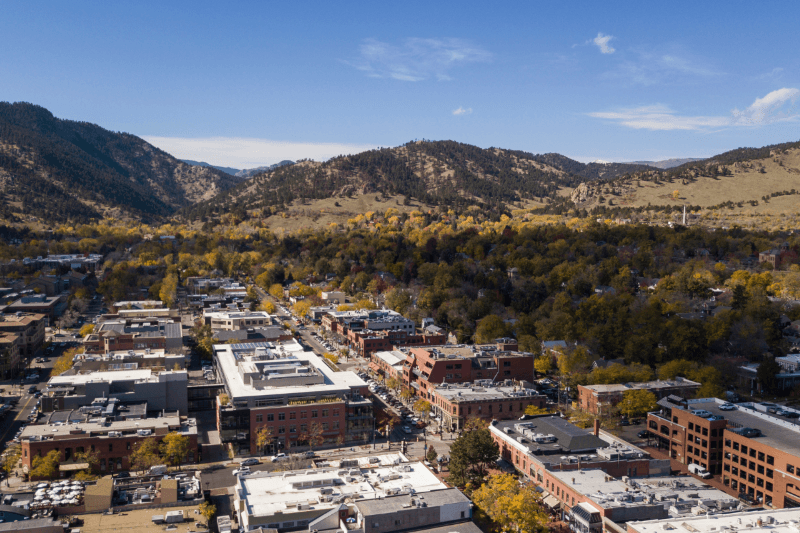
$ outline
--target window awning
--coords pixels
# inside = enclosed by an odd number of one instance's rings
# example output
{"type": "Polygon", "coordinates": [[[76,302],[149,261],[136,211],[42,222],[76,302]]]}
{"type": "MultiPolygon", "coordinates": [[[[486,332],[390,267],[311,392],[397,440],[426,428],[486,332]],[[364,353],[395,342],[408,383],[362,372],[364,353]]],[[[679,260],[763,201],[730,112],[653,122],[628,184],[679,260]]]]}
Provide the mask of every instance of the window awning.
{"type": "Polygon", "coordinates": [[[552,509],[556,509],[559,505],[559,501],[555,496],[551,495],[549,495],[543,499],[543,503],[548,507],[552,509]]]}
{"type": "Polygon", "coordinates": [[[72,463],[68,464],[59,464],[59,471],[74,471],[88,469],[89,467],[89,463],[72,463]]]}

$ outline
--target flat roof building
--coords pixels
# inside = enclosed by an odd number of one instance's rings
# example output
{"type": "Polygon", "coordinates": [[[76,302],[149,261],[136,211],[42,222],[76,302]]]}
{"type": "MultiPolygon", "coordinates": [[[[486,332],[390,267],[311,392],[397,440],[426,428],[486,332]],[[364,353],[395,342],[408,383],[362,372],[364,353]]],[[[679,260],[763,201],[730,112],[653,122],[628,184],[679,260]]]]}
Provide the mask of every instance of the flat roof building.
{"type": "Polygon", "coordinates": [[[578,385],[578,401],[580,408],[595,415],[610,414],[611,410],[623,400],[625,392],[635,390],[646,390],[654,393],[658,400],[669,395],[678,395],[684,397],[693,397],[702,384],[680,377],[673,380],[659,380],[644,382],[634,382],[619,384],[578,385]]]}
{"type": "Polygon", "coordinates": [[[790,509],[750,511],[710,515],[701,514],[693,517],[681,517],[679,521],[671,518],[655,520],[627,522],[627,531],[631,533],[661,533],[668,530],[674,533],[703,533],[747,531],[747,533],[797,533],[800,520],[800,509],[792,508],[790,509]]]}
{"type": "Polygon", "coordinates": [[[516,419],[522,416],[528,406],[543,407],[547,404],[547,397],[538,393],[537,390],[513,385],[509,382],[494,383],[490,380],[480,380],[473,384],[457,385],[444,383],[433,389],[431,403],[434,414],[441,417],[442,426],[449,431],[458,431],[463,428],[467,419],[476,418],[501,420],[516,419]]]}
{"type": "Polygon", "coordinates": [[[41,401],[42,412],[77,408],[91,404],[94,399],[115,397],[124,402],[134,402],[147,401],[150,409],[156,411],[176,411],[185,416],[188,412],[187,387],[188,379],[186,370],[176,371],[168,370],[156,372],[150,369],[137,369],[135,370],[100,371],[81,374],[61,375],[50,378],[41,401]]]}
{"type": "Polygon", "coordinates": [[[242,453],[257,453],[256,432],[262,427],[271,427],[274,439],[270,446],[272,450],[303,445],[312,429],[319,429],[324,443],[367,441],[373,429],[372,402],[366,397],[368,385],[353,372],[335,372],[317,355],[304,349],[295,339],[278,343],[267,342],[214,345],[214,358],[219,377],[229,398],[229,403],[223,405],[218,401],[218,426],[222,443],[236,443],[242,453]]]}
{"type": "Polygon", "coordinates": [[[796,419],[776,414],[779,410],[800,415],[800,411],[772,404],[746,403],[729,408],[724,401],[714,398],[688,400],[672,397],[659,401],[660,411],[648,414],[648,428],[657,438],[660,446],[668,450],[673,459],[685,464],[699,464],[710,472],[734,495],[746,494],[754,501],[776,508],[800,507],[800,478],[795,476],[800,473],[800,425],[796,419]]]}
{"type": "Polygon", "coordinates": [[[254,328],[263,328],[272,324],[271,316],[267,313],[263,311],[238,311],[220,310],[213,308],[204,309],[203,316],[205,324],[210,325],[213,330],[238,330],[254,328]]]}
{"type": "Polygon", "coordinates": [[[354,464],[348,467],[286,472],[259,472],[238,477],[234,489],[234,508],[238,509],[240,530],[247,531],[261,527],[281,530],[334,530],[351,518],[355,528],[365,532],[396,532],[471,520],[471,502],[460,491],[448,487],[421,463],[407,463],[395,458],[396,465],[354,464]]]}

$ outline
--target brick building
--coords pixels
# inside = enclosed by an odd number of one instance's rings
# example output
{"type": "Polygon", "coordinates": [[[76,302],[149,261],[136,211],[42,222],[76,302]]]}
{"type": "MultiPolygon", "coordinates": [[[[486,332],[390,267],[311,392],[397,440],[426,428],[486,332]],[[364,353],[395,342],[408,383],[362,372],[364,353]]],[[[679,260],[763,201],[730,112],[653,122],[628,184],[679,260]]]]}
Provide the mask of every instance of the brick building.
{"type": "Polygon", "coordinates": [[[0,332],[14,334],[20,337],[19,351],[22,358],[29,358],[42,348],[44,342],[47,319],[45,315],[34,313],[29,313],[17,312],[19,313],[0,315],[0,332]]]}
{"type": "Polygon", "coordinates": [[[620,384],[596,385],[578,385],[578,401],[580,408],[595,415],[608,414],[611,409],[621,402],[626,391],[635,390],[647,390],[654,393],[658,399],[671,395],[677,395],[683,397],[693,397],[702,384],[678,376],[675,380],[660,380],[645,382],[635,382],[620,384]]]}
{"type": "Polygon", "coordinates": [[[499,349],[507,345],[496,345],[467,346],[461,345],[454,346],[448,345],[427,348],[410,348],[403,369],[403,381],[405,386],[412,388],[417,395],[429,401],[432,399],[432,392],[435,387],[443,383],[457,384],[487,379],[497,382],[508,380],[527,381],[534,381],[533,354],[499,349]]]}
{"type": "Polygon", "coordinates": [[[381,330],[377,331],[369,330],[347,330],[347,343],[357,354],[370,358],[375,352],[383,350],[390,350],[394,347],[407,347],[440,345],[446,343],[446,334],[433,334],[426,332],[419,333],[402,330],[381,330]]]}
{"type": "Polygon", "coordinates": [[[76,454],[86,451],[97,451],[99,462],[95,470],[100,473],[112,473],[116,471],[126,471],[131,469],[130,455],[139,442],[154,437],[160,442],[169,432],[177,432],[189,438],[189,452],[184,463],[197,463],[201,459],[198,452],[197,427],[194,419],[184,419],[176,415],[152,418],[106,421],[96,421],[83,418],[81,422],[71,424],[57,423],[29,425],[25,428],[21,436],[22,462],[24,467],[30,470],[35,457],[41,457],[53,450],[58,450],[61,454],[61,467],[68,469],[70,465],[81,465],[76,460],[76,454]]]}
{"type": "Polygon", "coordinates": [[[5,313],[14,313],[18,312],[39,314],[44,315],[49,324],[62,314],[67,305],[67,301],[65,297],[59,296],[48,296],[44,294],[37,294],[24,296],[8,305],[5,313]]]}
{"type": "Polygon", "coordinates": [[[657,435],[659,445],[669,449],[671,457],[685,464],[699,464],[707,468],[733,495],[745,493],[761,504],[775,508],[800,507],[800,428],[795,419],[770,412],[800,413],[795,410],[770,404],[737,404],[734,409],[720,408],[725,402],[715,399],[682,400],[676,397],[660,401],[661,412],[648,414],[648,429],[657,435]]]}
{"type": "Polygon", "coordinates": [[[21,336],[13,333],[0,332],[0,376],[4,379],[9,379],[16,376],[20,369],[20,356],[21,336]]]}
{"type": "Polygon", "coordinates": [[[443,384],[433,389],[432,397],[430,402],[433,407],[433,414],[441,417],[442,426],[450,431],[458,431],[462,429],[468,418],[494,419],[499,420],[516,419],[522,416],[528,406],[544,407],[547,401],[546,396],[539,394],[536,390],[513,386],[509,383],[503,384],[493,384],[490,379],[483,382],[477,382],[473,385],[457,385],[443,384]]]}
{"type": "Polygon", "coordinates": [[[256,441],[257,432],[264,427],[272,428],[273,438],[267,449],[272,451],[304,445],[310,432],[317,428],[321,431],[320,437],[325,444],[367,442],[372,434],[374,421],[372,403],[367,397],[368,390],[365,382],[352,372],[334,372],[315,353],[305,351],[296,340],[279,343],[249,343],[214,346],[214,361],[229,399],[228,403],[217,402],[217,424],[222,442],[232,444],[238,453],[255,454],[259,451],[256,441]]]}
{"type": "MultiPolygon", "coordinates": [[[[489,428],[492,437],[499,447],[501,456],[536,484],[545,488],[561,482],[552,473],[558,471],[578,471],[582,469],[598,469],[614,477],[629,476],[668,475],[670,471],[669,461],[653,459],[644,451],[605,432],[601,432],[597,422],[593,431],[582,429],[559,417],[547,415],[533,417],[527,416],[515,421],[492,421],[489,428]]],[[[581,499],[575,494],[571,495],[577,498],[568,502],[570,506],[581,499]]]]}

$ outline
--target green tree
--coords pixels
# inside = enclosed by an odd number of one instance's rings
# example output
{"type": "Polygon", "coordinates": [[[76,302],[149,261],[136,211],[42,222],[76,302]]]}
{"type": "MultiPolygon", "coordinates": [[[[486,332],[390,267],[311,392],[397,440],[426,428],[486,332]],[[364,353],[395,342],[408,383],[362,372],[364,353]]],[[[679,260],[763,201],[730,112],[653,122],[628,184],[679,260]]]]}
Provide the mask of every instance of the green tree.
{"type": "Polygon", "coordinates": [[[413,405],[413,409],[421,414],[422,414],[423,418],[427,418],[431,412],[432,408],[431,404],[427,401],[423,399],[418,399],[413,405]]]}
{"type": "Polygon", "coordinates": [[[532,533],[543,533],[547,530],[548,514],[543,508],[540,496],[532,484],[521,486],[516,477],[510,474],[495,474],[473,492],[472,499],[475,504],[497,527],[502,532],[517,533],[521,532],[532,533]]]}
{"type": "Polygon", "coordinates": [[[479,323],[475,331],[475,342],[479,344],[484,344],[493,342],[496,338],[507,337],[510,333],[510,327],[499,316],[491,314],[483,318],[479,323]]]}
{"type": "Polygon", "coordinates": [[[644,415],[647,413],[655,410],[657,406],[657,397],[653,392],[643,389],[632,389],[624,392],[622,401],[617,406],[621,414],[631,418],[644,415]]]}
{"type": "Polygon", "coordinates": [[[160,445],[161,455],[167,463],[180,468],[181,463],[185,460],[190,449],[189,444],[189,438],[185,435],[173,431],[164,436],[160,445]]]}
{"type": "Polygon", "coordinates": [[[499,448],[497,444],[492,438],[489,429],[475,429],[461,434],[453,443],[450,450],[450,456],[449,469],[451,473],[449,480],[455,486],[464,486],[468,483],[479,485],[483,483],[489,465],[497,459],[499,454],[499,448]]]}
{"type": "Polygon", "coordinates": [[[778,380],[776,376],[780,371],[780,367],[773,357],[768,357],[759,364],[757,371],[757,378],[763,392],[770,395],[778,394],[780,391],[778,384],[778,380]]]}
{"type": "Polygon", "coordinates": [[[395,287],[386,292],[385,299],[386,306],[391,309],[402,314],[411,306],[412,302],[411,296],[409,292],[403,289],[395,287]]]}

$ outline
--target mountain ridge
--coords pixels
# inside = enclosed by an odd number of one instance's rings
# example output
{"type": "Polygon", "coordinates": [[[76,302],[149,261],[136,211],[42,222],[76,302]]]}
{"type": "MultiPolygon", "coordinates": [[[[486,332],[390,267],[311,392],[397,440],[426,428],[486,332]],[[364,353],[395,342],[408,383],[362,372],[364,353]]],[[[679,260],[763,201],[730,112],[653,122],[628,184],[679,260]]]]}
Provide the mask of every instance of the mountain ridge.
{"type": "Polygon", "coordinates": [[[95,124],[56,118],[48,109],[25,102],[0,102],[0,189],[3,193],[0,203],[0,216],[13,220],[21,215],[31,220],[54,222],[82,222],[107,216],[130,217],[142,220],[160,220],[171,215],[180,209],[209,198],[236,184],[238,180],[216,169],[190,166],[136,136],[126,133],[109,131],[95,124]]]}

